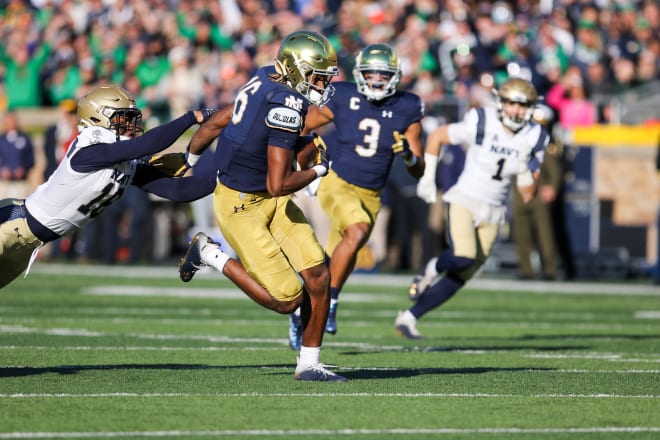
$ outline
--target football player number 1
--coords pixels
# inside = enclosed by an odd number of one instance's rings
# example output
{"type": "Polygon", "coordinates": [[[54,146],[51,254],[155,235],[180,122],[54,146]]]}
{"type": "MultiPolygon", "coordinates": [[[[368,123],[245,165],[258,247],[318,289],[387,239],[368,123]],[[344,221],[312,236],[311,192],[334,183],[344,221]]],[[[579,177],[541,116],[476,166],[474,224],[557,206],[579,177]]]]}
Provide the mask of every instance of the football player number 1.
{"type": "Polygon", "coordinates": [[[503,158],[499,160],[498,159],[497,164],[498,167],[497,171],[492,177],[493,180],[501,181],[502,179],[502,171],[506,160],[503,158]]]}

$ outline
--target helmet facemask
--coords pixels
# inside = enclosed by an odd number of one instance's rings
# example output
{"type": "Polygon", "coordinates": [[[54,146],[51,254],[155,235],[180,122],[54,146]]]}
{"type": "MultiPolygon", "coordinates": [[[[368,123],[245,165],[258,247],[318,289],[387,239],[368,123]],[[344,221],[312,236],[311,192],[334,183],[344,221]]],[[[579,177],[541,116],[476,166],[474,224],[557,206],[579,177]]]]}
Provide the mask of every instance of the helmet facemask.
{"type": "Polygon", "coordinates": [[[294,59],[294,63],[302,79],[294,85],[289,79],[289,85],[306,98],[311,103],[321,106],[326,104],[335,93],[335,87],[330,84],[332,77],[338,75],[338,69],[334,70],[319,70],[302,60],[294,53],[292,55],[294,59]],[[319,83],[323,84],[320,87],[319,83]]]}
{"type": "Polygon", "coordinates": [[[142,114],[140,110],[136,108],[125,108],[120,109],[116,109],[110,118],[110,129],[115,131],[118,137],[126,137],[131,138],[136,137],[143,133],[142,122],[142,114]]]}
{"type": "Polygon", "coordinates": [[[401,72],[399,58],[392,48],[385,44],[373,44],[366,47],[358,53],[356,60],[356,64],[353,70],[354,79],[357,85],[358,92],[366,96],[368,100],[375,101],[379,101],[393,95],[396,91],[401,78],[401,72]]]}
{"type": "Polygon", "coordinates": [[[103,86],[95,87],[79,100],[77,112],[79,128],[95,126],[104,127],[115,132],[117,140],[121,138],[129,138],[137,136],[143,132],[142,125],[142,113],[136,105],[133,97],[123,88],[116,86],[103,86]]]}

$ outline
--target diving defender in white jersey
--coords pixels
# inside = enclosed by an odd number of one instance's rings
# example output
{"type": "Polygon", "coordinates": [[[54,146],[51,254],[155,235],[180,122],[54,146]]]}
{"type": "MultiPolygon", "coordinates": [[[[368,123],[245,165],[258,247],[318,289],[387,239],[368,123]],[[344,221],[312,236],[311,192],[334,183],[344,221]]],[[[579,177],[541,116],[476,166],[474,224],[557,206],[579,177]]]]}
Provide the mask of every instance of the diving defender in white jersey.
{"type": "Polygon", "coordinates": [[[434,202],[436,193],[435,174],[440,149],[442,144],[461,144],[468,147],[464,168],[457,182],[442,197],[448,204],[448,239],[450,247],[429,261],[420,273],[414,279],[409,290],[409,298],[416,302],[410,309],[400,312],[395,320],[395,327],[405,338],[418,339],[422,337],[416,327],[418,319],[447,301],[471,278],[487,259],[496,240],[500,224],[504,222],[507,202],[512,178],[517,175],[517,189],[526,203],[533,199],[544,154],[549,137],[544,127],[530,120],[538,98],[535,88],[528,80],[513,78],[505,82],[496,93],[497,108],[473,108],[466,113],[462,121],[442,126],[429,135],[425,155],[426,169],[417,186],[417,195],[429,203],[434,202]]]}
{"type": "Polygon", "coordinates": [[[128,185],[135,185],[146,191],[177,202],[189,202],[211,193],[215,187],[215,175],[179,178],[169,177],[147,162],[148,157],[169,147],[191,126],[205,122],[215,111],[210,109],[190,111],[170,122],[150,130],[142,135],[142,114],[133,97],[123,88],[111,84],[94,87],[80,100],[77,109],[79,133],[59,165],[50,178],[24,199],[0,199],[0,289],[10,283],[31,265],[40,247],[49,242],[71,233],[89,222],[109,205],[119,199],[128,185]]]}

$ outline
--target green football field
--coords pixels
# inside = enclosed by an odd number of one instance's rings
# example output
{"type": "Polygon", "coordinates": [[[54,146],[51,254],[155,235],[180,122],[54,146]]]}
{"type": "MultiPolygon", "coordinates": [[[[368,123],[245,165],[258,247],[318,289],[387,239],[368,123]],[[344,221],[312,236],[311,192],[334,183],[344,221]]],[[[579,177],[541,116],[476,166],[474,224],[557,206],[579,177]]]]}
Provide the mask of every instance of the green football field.
{"type": "Polygon", "coordinates": [[[410,305],[405,292],[410,276],[352,275],[342,296],[338,335],[325,337],[321,360],[351,380],[345,384],[297,382],[293,377],[296,355],[287,344],[288,318],[260,308],[218,274],[200,274],[188,285],[178,280],[175,266],[165,268],[52,265],[38,262],[26,279],[21,278],[0,292],[0,439],[198,438],[327,439],[556,439],[660,439],[660,289],[643,284],[527,283],[477,278],[448,303],[420,320],[419,329],[427,338],[419,341],[404,340],[392,328],[397,311],[410,305]]]}

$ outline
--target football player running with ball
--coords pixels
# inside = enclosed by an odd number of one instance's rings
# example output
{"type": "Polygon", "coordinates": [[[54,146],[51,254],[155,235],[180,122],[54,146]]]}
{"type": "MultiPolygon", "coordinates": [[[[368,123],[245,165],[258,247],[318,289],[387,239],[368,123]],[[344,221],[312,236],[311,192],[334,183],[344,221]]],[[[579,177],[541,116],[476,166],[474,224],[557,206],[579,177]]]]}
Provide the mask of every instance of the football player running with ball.
{"type": "Polygon", "coordinates": [[[476,272],[489,256],[497,237],[500,225],[505,221],[506,206],[512,178],[517,175],[517,188],[526,204],[531,201],[535,193],[540,169],[549,137],[543,126],[531,121],[538,94],[530,82],[521,78],[512,78],[505,82],[496,93],[496,108],[473,108],[468,111],[461,122],[441,126],[429,135],[425,155],[427,167],[417,187],[417,195],[429,203],[434,203],[436,195],[435,173],[441,144],[461,144],[468,147],[464,168],[457,181],[442,197],[448,204],[448,236],[450,247],[429,261],[420,273],[414,279],[409,289],[409,298],[417,302],[410,309],[400,312],[395,320],[395,327],[405,338],[418,339],[422,337],[416,327],[417,320],[450,299],[476,272]]]}
{"type": "Polygon", "coordinates": [[[157,164],[147,162],[147,158],[169,147],[191,126],[202,123],[214,113],[212,109],[190,111],[175,120],[152,129],[143,134],[141,110],[136,106],[134,98],[123,88],[112,85],[102,85],[93,88],[78,101],[77,112],[79,133],[61,162],[50,177],[25,199],[0,199],[0,289],[10,283],[31,265],[43,245],[75,231],[88,223],[108,206],[120,198],[126,187],[132,184],[146,191],[176,202],[189,202],[210,194],[215,186],[213,176],[174,178],[159,169],[157,164]]]}
{"type": "MultiPolygon", "coordinates": [[[[378,43],[365,46],[357,55],[353,74],[355,83],[345,81],[334,83],[336,91],[332,100],[326,106],[311,106],[305,122],[305,130],[312,130],[334,122],[337,134],[337,143],[332,145],[331,154],[332,167],[327,176],[321,179],[317,194],[319,203],[329,218],[331,225],[325,252],[330,258],[330,285],[331,301],[329,317],[325,328],[328,333],[335,334],[337,330],[336,316],[340,291],[354,268],[358,252],[368,241],[381,205],[381,194],[396,155],[401,156],[410,175],[419,178],[425,172],[421,139],[421,121],[424,115],[423,103],[416,94],[396,90],[402,74],[398,55],[389,45],[378,43]]],[[[299,345],[300,317],[295,313],[290,316],[289,338],[292,349],[299,345]]]]}
{"type": "Polygon", "coordinates": [[[329,274],[323,250],[303,213],[292,200],[292,194],[328,172],[328,161],[321,138],[315,138],[320,155],[315,166],[298,171],[294,170],[294,153],[310,103],[320,105],[326,104],[333,91],[330,81],[338,72],[336,52],[326,37],[312,31],[299,31],[286,36],[281,43],[274,66],[262,66],[238,92],[233,108],[219,112],[193,136],[189,148],[189,157],[195,158],[219,135],[214,158],[218,181],[214,194],[214,210],[220,230],[241,261],[231,259],[203,233],[196,234],[179,268],[181,279],[188,282],[200,267],[208,265],[223,273],[257,303],[280,313],[290,313],[300,306],[302,310],[302,344],[294,377],[298,380],[343,382],[347,379],[328,370],[320,361],[320,352],[329,306],[329,274]]]}

